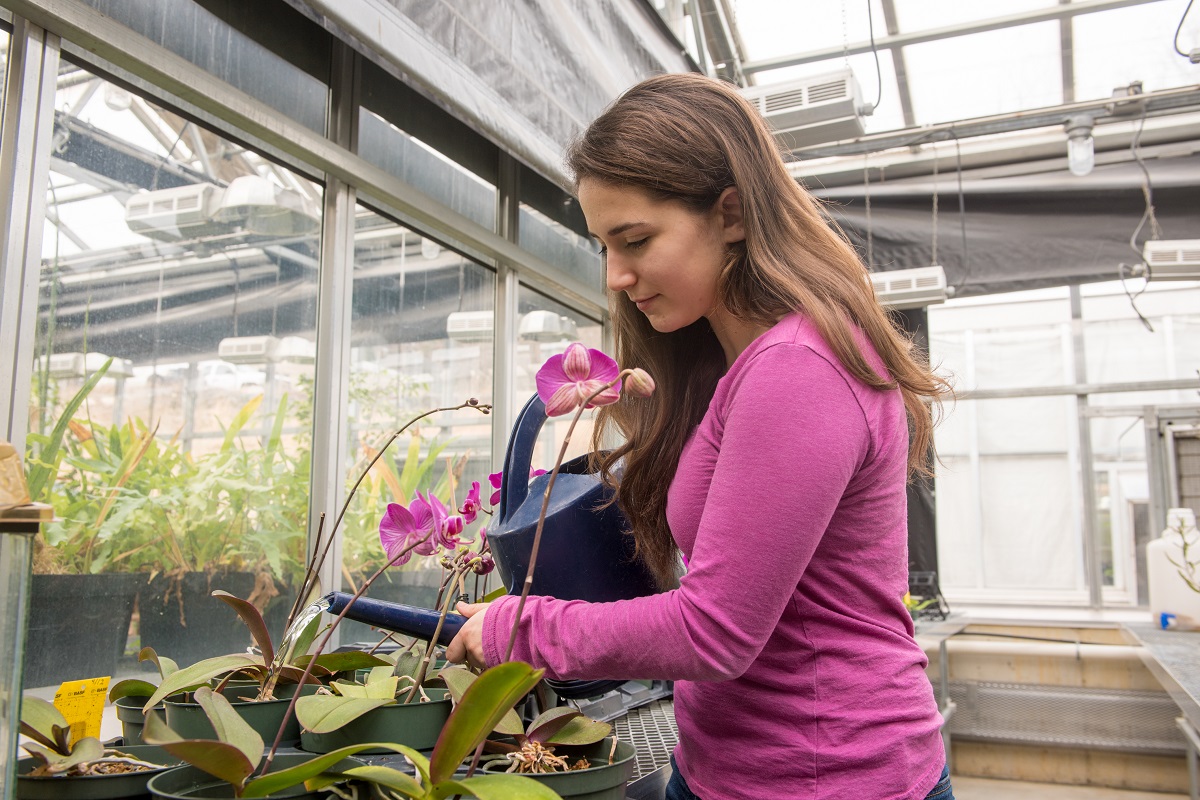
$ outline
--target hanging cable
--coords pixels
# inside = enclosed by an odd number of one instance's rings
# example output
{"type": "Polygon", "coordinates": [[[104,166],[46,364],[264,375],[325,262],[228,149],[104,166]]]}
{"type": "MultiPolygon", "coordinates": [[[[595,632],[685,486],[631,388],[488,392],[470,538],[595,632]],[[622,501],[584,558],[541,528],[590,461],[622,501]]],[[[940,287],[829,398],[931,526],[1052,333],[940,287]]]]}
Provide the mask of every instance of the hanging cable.
{"type": "Polygon", "coordinates": [[[1181,50],[1179,46],[1179,35],[1182,29],[1185,20],[1194,0],[1189,0],[1180,19],[1173,41],[1174,48],[1177,54],[1190,59],[1190,54],[1181,50]]]}
{"type": "Polygon", "coordinates": [[[965,221],[965,197],[963,187],[962,166],[960,141],[955,134],[956,168],[962,254],[962,261],[961,265],[962,275],[954,291],[954,295],[958,295],[960,291],[968,282],[969,270],[967,235],[965,221]]]}
{"type": "Polygon", "coordinates": [[[864,153],[864,165],[863,169],[864,183],[865,213],[866,222],[867,262],[868,271],[873,271],[874,262],[873,255],[873,245],[871,211],[868,155],[864,153]]]}
{"type": "Polygon", "coordinates": [[[1150,224],[1150,239],[1159,239],[1163,235],[1156,217],[1153,202],[1153,188],[1150,174],[1141,156],[1139,148],[1146,118],[1146,108],[1143,109],[1138,128],[1131,141],[1130,147],[1132,156],[1143,174],[1143,181],[1142,190],[1145,203],[1145,210],[1130,239],[1130,247],[1139,258],[1142,256],[1142,248],[1137,245],[1137,238],[1148,220],[1150,224]]]}
{"type": "Polygon", "coordinates": [[[871,4],[872,0],[867,0],[867,4],[869,31],[870,42],[875,64],[877,77],[877,96],[875,102],[870,108],[869,114],[873,114],[880,104],[882,96],[882,86],[880,62],[879,56],[875,41],[873,30],[873,17],[871,4]]]}
{"type": "MultiPolygon", "coordinates": [[[[1139,148],[1147,111],[1143,108],[1138,128],[1131,141],[1130,147],[1132,156],[1143,174],[1142,192],[1145,204],[1145,210],[1129,241],[1129,246],[1141,260],[1143,250],[1137,246],[1137,238],[1148,220],[1150,224],[1150,239],[1157,239],[1161,237],[1161,230],[1154,212],[1153,197],[1153,190],[1150,173],[1141,156],[1139,148]]],[[[1151,266],[1143,261],[1141,265],[1144,284],[1136,293],[1131,293],[1126,282],[1126,271],[1133,272],[1132,268],[1123,262],[1118,264],[1118,276],[1123,290],[1126,295],[1135,314],[1149,332],[1154,332],[1154,328],[1148,319],[1141,313],[1136,304],[1137,299],[1145,292],[1152,278],[1151,266]]]]}
{"type": "Polygon", "coordinates": [[[936,148],[934,148],[933,168],[932,217],[932,237],[931,258],[930,265],[934,266],[938,265],[938,161],[938,154],[936,148]]]}

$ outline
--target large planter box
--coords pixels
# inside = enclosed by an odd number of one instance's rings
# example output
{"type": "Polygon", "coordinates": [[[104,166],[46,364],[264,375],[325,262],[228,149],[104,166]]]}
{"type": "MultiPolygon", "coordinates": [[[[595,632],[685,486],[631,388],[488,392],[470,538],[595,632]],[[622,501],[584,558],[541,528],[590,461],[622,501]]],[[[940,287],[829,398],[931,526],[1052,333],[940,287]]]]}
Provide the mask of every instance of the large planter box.
{"type": "Polygon", "coordinates": [[[227,604],[210,596],[213,590],[221,589],[243,599],[248,598],[254,587],[254,574],[237,572],[212,574],[193,572],[178,576],[159,575],[140,587],[139,614],[140,645],[153,647],[157,653],[172,658],[182,667],[210,657],[245,651],[253,642],[249,631],[227,604]]]}
{"type": "Polygon", "coordinates": [[[137,589],[143,576],[129,572],[91,575],[33,575],[27,642],[25,650],[23,683],[25,687],[51,686],[70,680],[114,675],[119,661],[125,651],[137,589]]]}

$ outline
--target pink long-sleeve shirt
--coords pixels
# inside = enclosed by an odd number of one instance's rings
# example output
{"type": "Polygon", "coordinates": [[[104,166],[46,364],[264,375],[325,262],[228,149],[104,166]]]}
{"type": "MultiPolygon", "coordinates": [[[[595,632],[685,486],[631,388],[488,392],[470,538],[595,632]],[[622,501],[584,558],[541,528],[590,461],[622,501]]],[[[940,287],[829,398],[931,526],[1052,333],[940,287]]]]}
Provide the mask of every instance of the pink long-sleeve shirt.
{"type": "MultiPolygon", "coordinates": [[[[824,799],[920,800],[933,788],[945,763],[937,706],[902,598],[907,588],[906,466],[909,431],[899,390],[875,390],[853,378],[807,319],[793,313],[752,343],[719,381],[708,411],[683,450],[669,493],[667,515],[671,531],[689,566],[677,590],[603,605],[530,596],[522,616],[513,658],[529,662],[558,679],[648,678],[676,680],[674,705],[681,742],[674,757],[691,790],[701,798],[758,797],[824,799]]],[[[489,666],[500,662],[516,612],[516,596],[492,602],[484,619],[484,644],[489,666]]],[[[878,374],[887,374],[867,339],[859,334],[859,345],[878,374]]]]}

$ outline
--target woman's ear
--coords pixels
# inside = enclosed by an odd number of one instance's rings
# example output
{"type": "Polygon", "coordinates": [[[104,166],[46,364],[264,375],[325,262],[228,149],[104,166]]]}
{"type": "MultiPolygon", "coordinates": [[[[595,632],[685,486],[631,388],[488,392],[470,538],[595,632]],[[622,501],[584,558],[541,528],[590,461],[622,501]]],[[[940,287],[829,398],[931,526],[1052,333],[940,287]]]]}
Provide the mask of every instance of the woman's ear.
{"type": "Polygon", "coordinates": [[[723,239],[725,243],[729,244],[745,240],[744,211],[739,191],[736,186],[730,186],[721,193],[716,204],[716,208],[719,213],[723,239]]]}

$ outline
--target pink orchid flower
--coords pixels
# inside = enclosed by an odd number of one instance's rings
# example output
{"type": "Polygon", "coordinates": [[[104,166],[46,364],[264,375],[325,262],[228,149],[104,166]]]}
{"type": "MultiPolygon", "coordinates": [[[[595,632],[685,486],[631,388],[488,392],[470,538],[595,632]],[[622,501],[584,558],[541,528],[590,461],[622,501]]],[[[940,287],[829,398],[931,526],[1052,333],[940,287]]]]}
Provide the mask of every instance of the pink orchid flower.
{"type": "Polygon", "coordinates": [[[619,398],[622,383],[618,381],[587,402],[589,396],[606,385],[616,380],[621,371],[615,361],[600,351],[587,348],[578,342],[570,344],[564,353],[550,357],[536,375],[537,393],[544,403],[548,416],[561,416],[587,403],[586,408],[615,403],[619,398]]]}
{"type": "Polygon", "coordinates": [[[412,550],[395,560],[398,554],[408,546],[410,538],[415,534],[418,539],[431,531],[427,529],[423,530],[410,510],[401,504],[389,503],[386,511],[379,524],[380,540],[387,556],[394,566],[407,563],[412,557],[412,550]]]}
{"type": "Polygon", "coordinates": [[[480,483],[474,480],[462,506],[459,510],[465,523],[469,524],[474,522],[481,508],[480,493],[480,483]]]}
{"type": "Polygon", "coordinates": [[[501,500],[502,471],[489,474],[489,482],[494,490],[489,501],[489,505],[493,507],[497,506],[501,500]]]}

